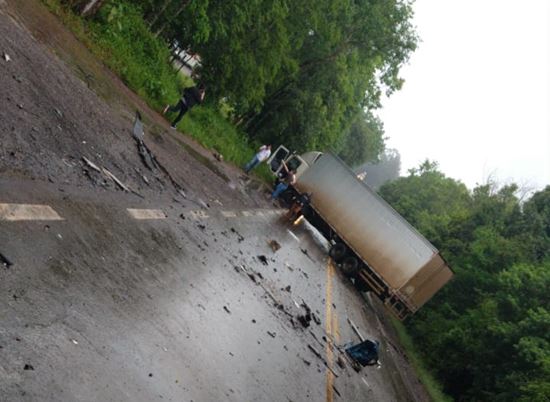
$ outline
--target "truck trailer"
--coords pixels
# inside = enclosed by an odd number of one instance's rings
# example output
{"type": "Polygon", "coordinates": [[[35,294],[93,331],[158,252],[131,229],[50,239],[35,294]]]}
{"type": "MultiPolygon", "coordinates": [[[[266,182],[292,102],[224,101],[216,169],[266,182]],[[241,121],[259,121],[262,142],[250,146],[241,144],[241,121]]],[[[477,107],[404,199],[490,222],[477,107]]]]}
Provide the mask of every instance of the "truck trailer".
{"type": "Polygon", "coordinates": [[[274,174],[279,175],[284,171],[282,161],[296,173],[296,183],[288,188],[284,195],[287,200],[302,194],[308,194],[311,202],[303,208],[303,217],[330,242],[329,254],[345,276],[351,278],[358,290],[374,292],[394,315],[401,320],[414,313],[453,277],[453,272],[434,246],[374,191],[354,174],[338,157],[330,153],[310,152],[300,155],[288,151],[284,146],[280,146],[267,162],[274,174]]]}

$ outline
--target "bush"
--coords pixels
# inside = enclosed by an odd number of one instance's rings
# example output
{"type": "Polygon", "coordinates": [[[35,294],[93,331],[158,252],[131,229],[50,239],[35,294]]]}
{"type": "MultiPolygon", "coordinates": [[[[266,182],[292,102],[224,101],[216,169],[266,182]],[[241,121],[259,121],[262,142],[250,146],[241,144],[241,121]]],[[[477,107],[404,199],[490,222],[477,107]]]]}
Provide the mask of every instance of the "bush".
{"type": "Polygon", "coordinates": [[[111,1],[101,8],[96,18],[89,27],[93,40],[97,46],[101,48],[104,61],[108,66],[118,73],[125,83],[148,101],[154,107],[158,109],[164,104],[166,99],[177,98],[180,90],[179,85],[180,81],[177,74],[169,63],[170,52],[165,42],[161,39],[157,38],[150,32],[143,19],[139,8],[123,1],[111,1]]]}

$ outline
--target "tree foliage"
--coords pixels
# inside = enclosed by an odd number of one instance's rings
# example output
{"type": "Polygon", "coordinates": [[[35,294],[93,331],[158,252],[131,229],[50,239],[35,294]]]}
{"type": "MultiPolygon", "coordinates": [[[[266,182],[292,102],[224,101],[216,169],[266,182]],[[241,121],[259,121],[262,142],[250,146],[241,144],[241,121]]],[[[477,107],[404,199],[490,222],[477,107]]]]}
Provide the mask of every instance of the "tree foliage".
{"type": "Polygon", "coordinates": [[[435,370],[449,393],[458,400],[477,401],[545,401],[550,394],[550,252],[550,186],[534,195],[522,205],[516,196],[517,186],[511,185],[498,188],[491,184],[479,186],[470,193],[462,183],[446,177],[438,170],[436,164],[426,161],[419,168],[411,170],[408,176],[392,182],[382,187],[381,194],[389,202],[437,246],[455,271],[455,279],[445,288],[409,322],[409,327],[426,359],[435,370]]]}
{"type": "Polygon", "coordinates": [[[255,140],[274,143],[283,143],[298,151],[330,148],[348,155],[354,165],[377,157],[383,146],[382,131],[373,126],[375,120],[367,118],[365,124],[359,121],[365,110],[372,110],[380,106],[380,97],[383,92],[390,93],[400,88],[399,70],[416,46],[417,38],[411,23],[412,8],[409,0],[250,0],[245,2],[234,0],[137,0],[152,31],[160,33],[170,42],[201,56],[200,79],[207,84],[210,102],[221,100],[232,107],[232,119],[255,140]],[[364,142],[365,149],[352,156],[350,149],[344,150],[351,135],[364,142]],[[370,135],[358,135],[365,132],[369,125],[370,135]],[[376,140],[373,133],[381,134],[376,140]],[[365,126],[358,130],[357,124],[365,126]]]}

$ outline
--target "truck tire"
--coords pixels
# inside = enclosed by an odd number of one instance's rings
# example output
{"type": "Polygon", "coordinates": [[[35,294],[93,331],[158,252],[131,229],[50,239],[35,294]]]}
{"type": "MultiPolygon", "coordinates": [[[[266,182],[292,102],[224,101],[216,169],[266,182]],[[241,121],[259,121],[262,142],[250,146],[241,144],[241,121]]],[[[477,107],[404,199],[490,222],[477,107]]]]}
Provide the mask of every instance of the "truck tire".
{"type": "Polygon", "coordinates": [[[341,265],[341,269],[343,273],[346,277],[355,277],[358,272],[359,268],[359,263],[358,259],[354,256],[347,256],[343,261],[341,265]]]}
{"type": "Polygon", "coordinates": [[[336,243],[330,248],[329,252],[329,256],[337,263],[341,262],[344,258],[347,252],[347,248],[345,244],[341,243],[336,243]]]}

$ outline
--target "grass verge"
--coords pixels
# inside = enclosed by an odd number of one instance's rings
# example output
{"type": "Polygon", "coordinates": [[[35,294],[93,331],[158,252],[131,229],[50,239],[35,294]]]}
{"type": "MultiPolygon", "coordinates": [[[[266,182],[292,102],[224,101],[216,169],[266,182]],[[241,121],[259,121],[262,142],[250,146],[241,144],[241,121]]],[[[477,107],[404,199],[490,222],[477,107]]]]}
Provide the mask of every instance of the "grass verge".
{"type": "Polygon", "coordinates": [[[432,400],[438,402],[453,402],[452,398],[443,393],[441,384],[434,378],[424,365],[422,360],[414,346],[414,342],[407,332],[405,327],[402,322],[391,316],[392,323],[398,335],[401,344],[404,348],[413,367],[420,380],[425,387],[432,400]]]}

